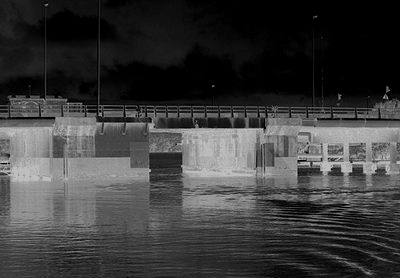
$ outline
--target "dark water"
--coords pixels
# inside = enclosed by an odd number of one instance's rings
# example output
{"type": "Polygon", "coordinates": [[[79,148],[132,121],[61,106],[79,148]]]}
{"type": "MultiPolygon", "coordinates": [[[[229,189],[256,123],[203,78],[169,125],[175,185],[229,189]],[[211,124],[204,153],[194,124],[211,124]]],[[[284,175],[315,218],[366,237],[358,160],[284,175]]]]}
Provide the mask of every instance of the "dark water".
{"type": "Polygon", "coordinates": [[[6,179],[1,179],[0,190],[0,277],[400,277],[400,177],[378,176],[369,177],[357,176],[308,176],[291,179],[276,179],[256,180],[252,178],[184,178],[179,174],[168,174],[160,170],[147,182],[117,181],[110,183],[96,181],[83,183],[11,183],[6,179]]]}

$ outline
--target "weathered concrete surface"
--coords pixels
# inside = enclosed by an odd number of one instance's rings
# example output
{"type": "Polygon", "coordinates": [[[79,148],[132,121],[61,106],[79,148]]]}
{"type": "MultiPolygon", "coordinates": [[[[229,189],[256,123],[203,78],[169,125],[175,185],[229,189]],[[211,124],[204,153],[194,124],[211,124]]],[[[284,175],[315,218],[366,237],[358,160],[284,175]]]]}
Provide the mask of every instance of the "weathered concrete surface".
{"type": "Polygon", "coordinates": [[[88,129],[87,133],[83,133],[80,126],[76,127],[76,122],[72,122],[72,127],[68,126],[70,122],[66,121],[67,128],[63,129],[68,133],[60,135],[67,138],[66,144],[68,150],[76,150],[76,153],[69,151],[64,154],[62,160],[54,160],[53,167],[54,177],[63,177],[69,179],[109,178],[118,177],[141,178],[148,177],[149,173],[148,123],[135,122],[121,123],[99,123],[92,119],[92,121],[85,121],[81,124],[88,129]],[[81,156],[76,155],[81,147],[88,147],[80,152],[81,156]]]}
{"type": "Polygon", "coordinates": [[[50,159],[52,151],[52,127],[20,127],[15,129],[9,128],[8,132],[10,140],[10,164],[11,176],[15,179],[28,179],[32,180],[51,179],[50,164],[50,159]]]}
{"type": "Polygon", "coordinates": [[[96,123],[95,146],[95,157],[131,157],[131,142],[142,142],[148,144],[149,140],[149,131],[147,123],[136,123],[96,123]]]}
{"type": "Polygon", "coordinates": [[[125,178],[140,179],[149,179],[149,168],[130,168],[130,157],[105,157],[101,158],[97,157],[92,157],[90,158],[70,158],[66,159],[60,158],[53,158],[51,163],[52,171],[52,178],[55,179],[80,180],[97,179],[99,180],[104,179],[125,178]]]}
{"type": "Polygon", "coordinates": [[[0,135],[10,141],[10,162],[11,174],[14,178],[24,180],[49,180],[62,177],[72,179],[127,177],[136,178],[148,177],[149,172],[148,123],[96,123],[96,118],[69,118],[65,117],[52,120],[21,121],[11,120],[0,120],[0,135]]]}
{"type": "Polygon", "coordinates": [[[161,153],[182,152],[182,133],[176,132],[177,133],[171,132],[150,132],[149,141],[149,148],[150,153],[156,153],[154,152],[161,153]]]}
{"type": "Polygon", "coordinates": [[[183,158],[182,166],[184,174],[199,176],[251,176],[256,174],[256,145],[263,131],[262,129],[202,129],[188,129],[183,132],[182,152],[183,158]]]}
{"type": "Polygon", "coordinates": [[[369,142],[373,143],[394,142],[400,142],[400,137],[399,128],[378,128],[362,127],[358,128],[350,127],[311,127],[301,126],[301,132],[308,132],[312,133],[313,143],[362,143],[369,142]]]}
{"type": "Polygon", "coordinates": [[[255,118],[251,117],[245,118],[217,118],[213,117],[205,118],[204,117],[200,118],[173,118],[157,117],[152,119],[156,128],[164,129],[177,128],[182,129],[199,127],[200,128],[265,128],[265,118],[255,118]]]}
{"type": "Polygon", "coordinates": [[[387,174],[396,174],[400,173],[400,167],[397,163],[397,142],[400,142],[400,129],[398,123],[389,121],[337,121],[319,121],[313,126],[302,126],[300,132],[310,134],[311,141],[310,143],[323,145],[323,161],[321,165],[321,170],[325,175],[331,170],[333,162],[328,162],[328,157],[327,148],[328,144],[343,144],[343,163],[341,163],[341,169],[344,174],[352,173],[352,166],[349,161],[349,148],[350,144],[365,144],[365,162],[363,162],[363,170],[366,175],[374,174],[378,166],[376,160],[381,160],[390,159],[389,165],[385,166],[387,174]],[[378,143],[387,145],[384,152],[376,149],[378,143]],[[379,154],[382,155],[386,153],[388,157],[375,157],[379,154]]]}
{"type": "Polygon", "coordinates": [[[297,139],[301,123],[301,119],[295,118],[271,118],[273,119],[268,119],[265,133],[261,142],[263,145],[263,152],[264,160],[263,167],[265,176],[297,176],[297,139]]]}

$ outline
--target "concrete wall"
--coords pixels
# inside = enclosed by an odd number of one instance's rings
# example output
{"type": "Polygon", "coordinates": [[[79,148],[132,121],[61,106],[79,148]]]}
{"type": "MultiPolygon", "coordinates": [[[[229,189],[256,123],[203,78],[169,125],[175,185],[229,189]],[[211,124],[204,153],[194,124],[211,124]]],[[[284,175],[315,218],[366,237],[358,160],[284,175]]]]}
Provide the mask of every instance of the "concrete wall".
{"type": "Polygon", "coordinates": [[[149,176],[149,162],[148,123],[135,122],[129,123],[96,123],[96,118],[57,118],[51,121],[38,119],[34,121],[22,119],[18,121],[14,120],[0,120],[0,134],[10,140],[10,161],[11,175],[15,178],[25,180],[36,180],[41,179],[48,180],[60,178],[77,179],[90,179],[121,177],[140,178],[149,176]]]}
{"type": "Polygon", "coordinates": [[[265,118],[250,118],[252,117],[244,118],[195,118],[173,118],[157,117],[153,119],[156,128],[164,129],[173,128],[177,129],[194,128],[196,127],[196,123],[199,128],[265,128],[265,118]]]}
{"type": "Polygon", "coordinates": [[[53,179],[64,179],[64,171],[68,172],[67,173],[68,180],[96,180],[119,178],[145,179],[149,177],[149,168],[131,168],[130,157],[92,157],[90,158],[68,158],[66,161],[62,158],[54,158],[51,162],[51,171],[53,179]]]}
{"type": "Polygon", "coordinates": [[[256,158],[257,143],[263,131],[262,129],[202,129],[189,129],[183,131],[182,152],[183,160],[182,164],[184,174],[202,176],[223,176],[236,175],[243,176],[256,174],[257,163],[256,158]]]}
{"type": "Polygon", "coordinates": [[[275,118],[273,119],[267,119],[267,125],[265,133],[261,143],[262,143],[262,153],[263,161],[262,166],[265,176],[297,176],[297,139],[301,124],[301,119],[294,119],[275,118]]]}
{"type": "Polygon", "coordinates": [[[350,160],[350,145],[362,143],[365,144],[365,162],[361,163],[365,174],[374,174],[379,164],[373,161],[373,143],[389,143],[389,162],[385,167],[388,174],[396,174],[400,173],[400,167],[397,163],[397,142],[400,142],[400,127],[393,124],[387,124],[380,127],[374,122],[370,123],[346,122],[341,127],[337,121],[331,123],[327,122],[318,123],[314,126],[301,126],[301,132],[310,133],[311,143],[322,144],[322,162],[320,168],[325,175],[330,172],[334,164],[339,164],[341,168],[342,173],[347,174],[351,173],[353,166],[350,160]],[[329,155],[328,150],[329,144],[343,144],[343,161],[339,163],[333,163],[328,160],[329,155]]]}

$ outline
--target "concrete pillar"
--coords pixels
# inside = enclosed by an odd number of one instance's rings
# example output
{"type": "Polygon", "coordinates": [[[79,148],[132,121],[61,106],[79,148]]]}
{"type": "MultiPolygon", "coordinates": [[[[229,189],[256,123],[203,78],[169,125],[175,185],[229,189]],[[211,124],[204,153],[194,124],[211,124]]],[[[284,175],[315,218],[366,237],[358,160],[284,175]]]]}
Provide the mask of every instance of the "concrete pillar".
{"type": "Polygon", "coordinates": [[[366,142],[366,161],[363,166],[363,170],[364,174],[369,175],[370,175],[374,174],[377,168],[377,167],[372,161],[372,143],[370,142],[366,142]]]}
{"type": "Polygon", "coordinates": [[[328,161],[328,143],[323,143],[322,146],[322,162],[320,167],[320,171],[325,175],[327,175],[331,170],[331,165],[328,161]]]}
{"type": "Polygon", "coordinates": [[[350,158],[349,160],[350,155],[349,150],[349,144],[350,143],[346,142],[344,143],[343,144],[343,162],[341,166],[341,172],[345,175],[349,175],[347,174],[352,173],[352,165],[350,162],[350,158]]]}
{"type": "Polygon", "coordinates": [[[400,172],[400,165],[397,164],[397,142],[390,142],[390,163],[386,168],[386,173],[389,174],[399,174],[400,172]]]}
{"type": "Polygon", "coordinates": [[[256,143],[261,141],[260,136],[264,133],[262,129],[204,129],[194,129],[186,130],[183,134],[183,157],[185,157],[182,167],[184,175],[195,176],[256,176],[256,171],[255,156],[257,148],[256,143]]]}

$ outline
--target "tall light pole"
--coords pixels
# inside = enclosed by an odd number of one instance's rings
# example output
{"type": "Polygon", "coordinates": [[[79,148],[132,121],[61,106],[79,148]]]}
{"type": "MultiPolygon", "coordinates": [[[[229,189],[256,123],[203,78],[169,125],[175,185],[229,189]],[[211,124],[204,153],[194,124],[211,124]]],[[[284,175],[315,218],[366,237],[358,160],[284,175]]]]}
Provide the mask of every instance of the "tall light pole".
{"type": "Polygon", "coordinates": [[[315,105],[315,35],[314,20],[318,18],[318,15],[314,15],[313,17],[312,28],[312,107],[316,106],[315,105]]]}
{"type": "Polygon", "coordinates": [[[44,8],[44,99],[46,99],[47,93],[47,12],[48,2],[46,1],[45,0],[43,4],[44,8]]]}
{"type": "Polygon", "coordinates": [[[324,77],[323,60],[323,50],[324,46],[323,39],[324,39],[322,35],[321,36],[321,106],[324,107],[324,77]]]}
{"type": "Polygon", "coordinates": [[[100,88],[101,90],[100,83],[100,37],[101,13],[101,0],[98,0],[98,28],[97,47],[97,116],[101,115],[100,114],[100,88]]]}

